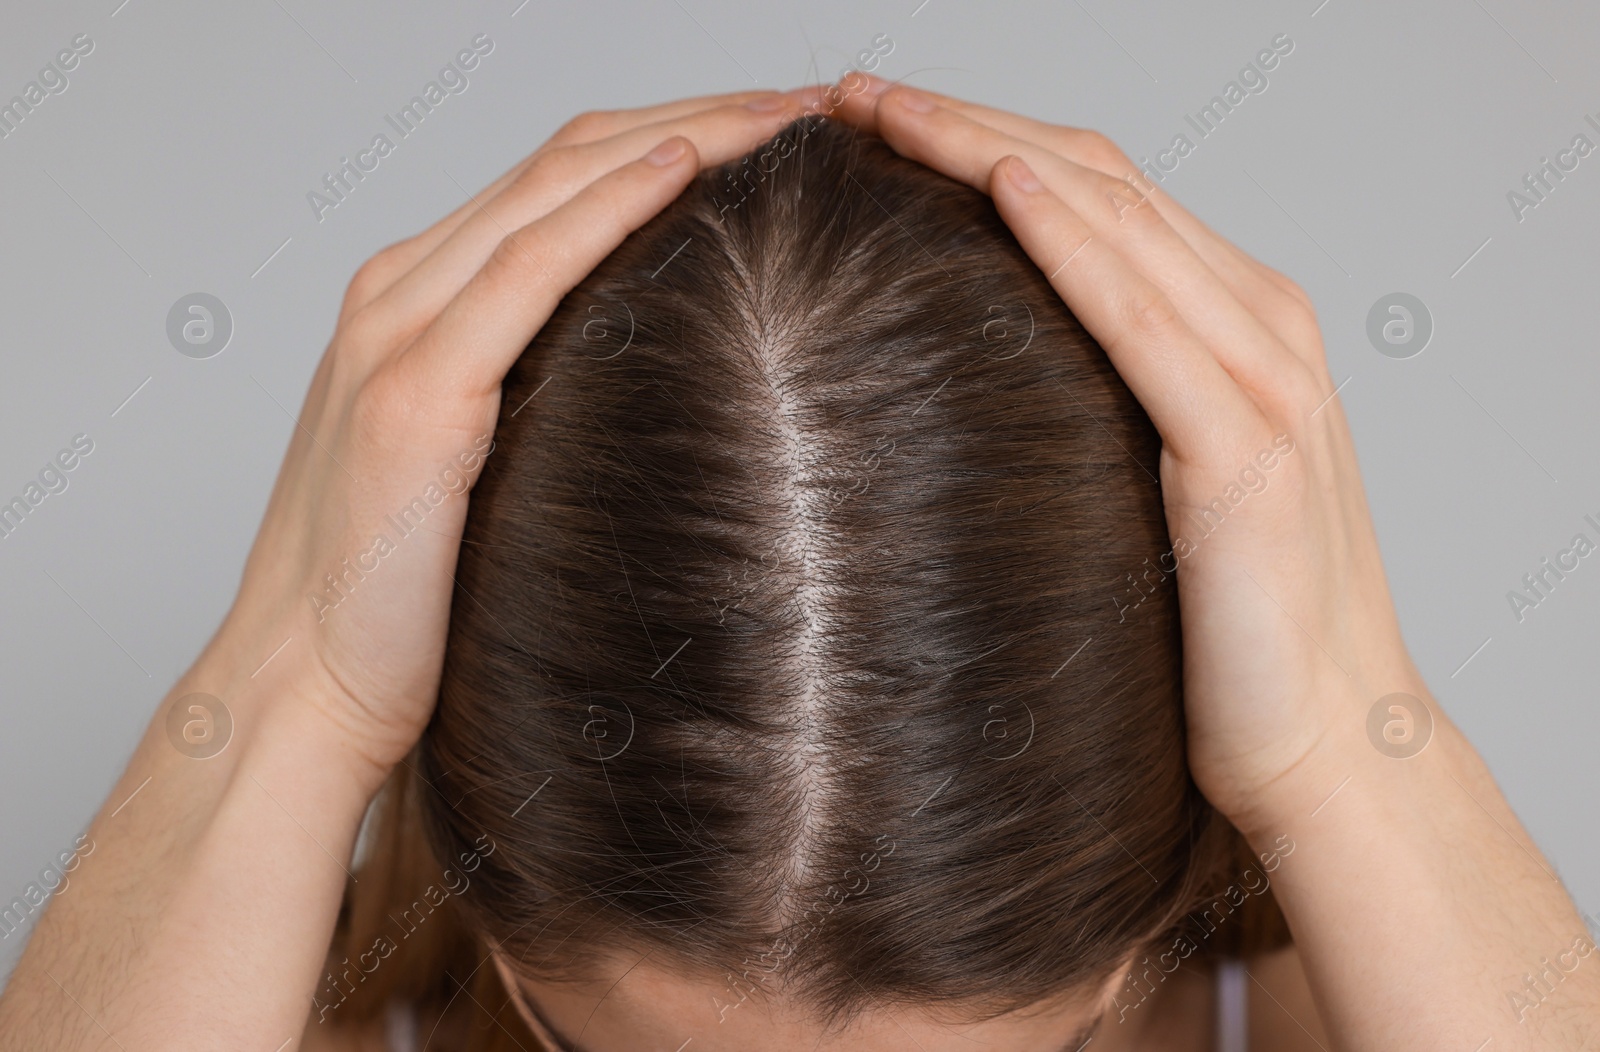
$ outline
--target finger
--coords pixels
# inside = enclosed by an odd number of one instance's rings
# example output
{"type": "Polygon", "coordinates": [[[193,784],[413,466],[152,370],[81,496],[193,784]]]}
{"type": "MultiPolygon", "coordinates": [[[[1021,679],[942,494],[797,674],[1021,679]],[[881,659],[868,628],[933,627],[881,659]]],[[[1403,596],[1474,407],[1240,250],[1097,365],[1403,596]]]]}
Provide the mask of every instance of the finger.
{"type": "MultiPolygon", "coordinates": [[[[1130,179],[1147,189],[1153,185],[1107,136],[1090,129],[1054,124],[919,87],[915,89],[934,99],[940,105],[1013,136],[1049,148],[1067,159],[1123,179],[1130,179]]],[[[873,134],[878,134],[877,100],[889,89],[901,84],[868,74],[858,74],[859,83],[853,90],[841,92],[841,102],[834,116],[873,134]]],[[[1152,195],[1158,208],[1188,240],[1191,233],[1210,247],[1215,245],[1263,270],[1267,269],[1211,231],[1157,185],[1152,195]]]]}
{"type": "Polygon", "coordinates": [[[1022,160],[1013,156],[996,165],[989,190],[1000,213],[1021,244],[1088,331],[1094,336],[1155,424],[1170,452],[1184,462],[1202,464],[1226,462],[1245,439],[1253,441],[1266,426],[1265,418],[1186,323],[1167,295],[1092,229],[1089,224],[1039,180],[1022,160]]]}
{"type": "MultiPolygon", "coordinates": [[[[891,87],[901,84],[900,78],[893,81],[857,71],[845,75],[822,96],[829,107],[828,115],[873,135],[880,135],[877,122],[876,105],[878,97],[891,87]]],[[[934,96],[942,101],[943,96],[934,96]]]]}
{"type": "MultiPolygon", "coordinates": [[[[1321,339],[1304,340],[1308,328],[1315,330],[1314,307],[1305,292],[1284,275],[1254,259],[1208,227],[1136,166],[1109,138],[1093,130],[1053,124],[920,88],[939,104],[1017,138],[1035,142],[1072,161],[1128,181],[1149,196],[1153,204],[1236,296],[1294,351],[1308,350],[1300,356],[1321,362],[1321,339]]],[[[899,83],[860,73],[847,91],[841,79],[840,104],[830,115],[873,134],[879,134],[876,103],[879,96],[899,83]]]]}
{"type": "Polygon", "coordinates": [[[346,301],[345,313],[355,311],[383,292],[449,236],[483,203],[494,199],[526,170],[536,156],[547,149],[593,141],[633,128],[669,120],[723,106],[762,103],[782,107],[795,93],[768,89],[693,97],[635,109],[584,112],[571,119],[544,143],[496,179],[442,219],[412,237],[385,247],[371,261],[374,273],[367,275],[359,294],[346,301]]]}
{"type": "MultiPolygon", "coordinates": [[[[687,98],[650,106],[629,109],[585,111],[569,120],[538,148],[475,196],[480,200],[490,200],[519,176],[539,153],[548,149],[595,141],[633,128],[675,119],[719,107],[764,102],[781,108],[788,93],[769,89],[687,98]]],[[[429,250],[475,209],[470,200],[418,237],[429,250]]]]}
{"type": "Polygon", "coordinates": [[[1012,135],[1039,143],[1068,159],[1135,184],[1150,196],[1157,209],[1227,283],[1237,285],[1242,299],[1263,298],[1263,304],[1273,311],[1291,302],[1309,310],[1312,305],[1308,296],[1291,280],[1242,251],[1188,211],[1124,153],[1111,139],[1093,130],[1045,122],[963,100],[940,96],[941,103],[964,115],[1012,135]]]}
{"type": "Polygon", "coordinates": [[[790,92],[781,92],[775,89],[763,89],[686,98],[639,108],[587,111],[571,119],[548,140],[540,149],[572,145],[608,138],[623,131],[722,107],[764,101],[770,105],[782,106],[790,92]]]}
{"type": "Polygon", "coordinates": [[[754,110],[734,104],[633,128],[606,138],[541,152],[515,181],[491,201],[473,200],[475,211],[436,248],[370,303],[371,311],[385,320],[389,337],[399,343],[425,326],[483,265],[498,244],[513,231],[552,211],[596,178],[641,155],[661,140],[678,134],[692,140],[704,166],[717,165],[739,157],[780,130],[794,115],[787,106],[774,110],[754,110]]]}
{"type": "Polygon", "coordinates": [[[679,134],[593,182],[557,208],[502,239],[478,271],[395,364],[413,392],[447,392],[446,397],[475,399],[496,391],[510,367],[566,294],[631,233],[672,201],[697,173],[700,159],[692,141],[679,134]]]}
{"type": "Polygon", "coordinates": [[[1224,368],[1251,392],[1279,404],[1306,396],[1312,378],[1299,360],[1231,291],[1137,189],[1103,172],[1079,165],[1027,140],[1018,139],[933,102],[929,97],[898,87],[882,95],[878,108],[881,134],[899,152],[980,189],[988,188],[996,162],[1012,153],[1024,158],[1046,186],[1128,261],[1159,288],[1224,368]],[[908,101],[928,106],[927,112],[904,104],[908,101]]]}

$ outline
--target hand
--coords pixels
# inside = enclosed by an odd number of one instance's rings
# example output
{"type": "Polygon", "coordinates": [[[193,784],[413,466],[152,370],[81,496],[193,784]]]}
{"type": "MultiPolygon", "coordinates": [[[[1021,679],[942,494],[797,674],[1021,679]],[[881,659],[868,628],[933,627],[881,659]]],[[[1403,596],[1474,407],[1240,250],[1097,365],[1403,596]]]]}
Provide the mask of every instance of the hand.
{"type": "Polygon", "coordinates": [[[237,686],[288,640],[263,673],[291,686],[272,693],[308,699],[380,774],[397,762],[419,737],[435,703],[468,493],[491,446],[503,377],[563,296],[630,233],[677,196],[701,168],[740,157],[799,113],[793,98],[770,91],[683,100],[646,109],[581,115],[484,192],[423,233],[382,250],[358,270],[346,293],[334,335],[313,379],[233,608],[207,655],[212,683],[237,686]]]}
{"type": "MultiPolygon", "coordinates": [[[[1313,305],[1301,288],[1219,237],[1154,184],[1106,137],[868,78],[845,93],[831,116],[883,137],[898,152],[992,195],[1001,216],[1091,334],[1099,341],[1162,435],[1161,482],[1173,551],[1159,560],[1162,570],[1177,571],[1184,649],[1184,685],[1192,776],[1212,802],[1246,831],[1289,788],[1282,778],[1315,751],[1346,747],[1361,735],[1369,705],[1388,692],[1425,692],[1402,641],[1361,484],[1350,433],[1328,372],[1313,305]]],[[[1141,582],[1147,590],[1173,584],[1157,574],[1141,582]]],[[[1315,779],[1303,792],[1325,792],[1332,786],[1315,779]]]]}

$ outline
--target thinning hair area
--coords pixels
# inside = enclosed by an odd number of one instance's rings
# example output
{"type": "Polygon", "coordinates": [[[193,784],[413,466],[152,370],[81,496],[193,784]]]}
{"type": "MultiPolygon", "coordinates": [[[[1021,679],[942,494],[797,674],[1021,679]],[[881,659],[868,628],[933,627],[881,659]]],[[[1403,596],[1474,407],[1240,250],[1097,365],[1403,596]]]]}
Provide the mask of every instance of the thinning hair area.
{"type": "MultiPolygon", "coordinates": [[[[704,173],[570,292],[506,377],[494,449],[471,495],[437,710],[415,755],[391,784],[383,825],[344,920],[353,947],[456,859],[475,858],[469,884],[441,908],[453,916],[400,948],[450,979],[398,967],[377,988],[448,997],[477,969],[490,938],[524,976],[558,981],[597,974],[606,960],[639,956],[805,1006],[834,1027],[878,1005],[950,1005],[981,1019],[1103,984],[1136,952],[1159,944],[1253,856],[1194,786],[1186,764],[1176,580],[1152,569],[1169,548],[1160,487],[1158,433],[1108,360],[981,194],[831,120],[805,116],[742,160],[704,173]]],[[[1234,923],[1207,951],[1274,925],[1234,923]]]]}

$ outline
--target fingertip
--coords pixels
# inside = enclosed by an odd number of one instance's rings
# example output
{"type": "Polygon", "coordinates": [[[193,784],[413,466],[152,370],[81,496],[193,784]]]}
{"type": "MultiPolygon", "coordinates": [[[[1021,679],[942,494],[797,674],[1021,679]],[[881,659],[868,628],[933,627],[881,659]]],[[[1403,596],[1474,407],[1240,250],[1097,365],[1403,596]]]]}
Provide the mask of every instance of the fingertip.
{"type": "Polygon", "coordinates": [[[860,71],[856,71],[856,75],[862,79],[863,87],[859,94],[870,100],[875,100],[887,90],[891,85],[889,81],[873,74],[860,71]]]}
{"type": "Polygon", "coordinates": [[[772,112],[782,109],[786,103],[786,94],[773,90],[763,93],[745,102],[744,106],[749,110],[760,113],[772,112]]]}
{"type": "Polygon", "coordinates": [[[912,116],[920,116],[932,113],[939,108],[939,103],[932,95],[898,82],[891,86],[878,96],[878,111],[882,113],[897,108],[912,116]]]}
{"type": "Polygon", "coordinates": [[[893,142],[902,141],[908,142],[925,134],[930,126],[927,118],[937,106],[929,95],[897,81],[889,83],[884,90],[860,103],[870,114],[870,121],[879,135],[893,142]]]}
{"type": "Polygon", "coordinates": [[[826,89],[829,115],[851,124],[859,129],[876,133],[876,117],[875,112],[878,98],[889,86],[889,82],[858,71],[848,72],[826,89]]]}
{"type": "Polygon", "coordinates": [[[785,98],[803,109],[820,110],[825,109],[833,104],[830,97],[835,85],[816,83],[788,90],[784,94],[785,98]]]}
{"type": "Polygon", "coordinates": [[[681,160],[692,148],[692,143],[683,135],[675,135],[663,140],[642,158],[650,165],[661,168],[668,167],[681,160]]]}
{"type": "Polygon", "coordinates": [[[1020,155],[1010,154],[1001,159],[997,165],[1011,185],[1026,194],[1035,194],[1043,189],[1043,185],[1032,169],[1020,155]]]}
{"type": "Polygon", "coordinates": [[[841,107],[859,97],[866,108],[870,109],[878,97],[890,86],[889,82],[860,70],[847,70],[836,82],[828,86],[829,103],[836,108],[841,107]]]}

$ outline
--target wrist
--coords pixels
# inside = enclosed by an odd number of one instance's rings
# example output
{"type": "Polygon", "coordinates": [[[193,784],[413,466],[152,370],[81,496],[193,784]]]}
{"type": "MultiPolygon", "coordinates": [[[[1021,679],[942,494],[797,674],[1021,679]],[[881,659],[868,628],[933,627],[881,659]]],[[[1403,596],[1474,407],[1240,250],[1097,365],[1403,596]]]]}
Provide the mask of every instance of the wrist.
{"type": "Polygon", "coordinates": [[[123,879],[116,898],[118,936],[124,947],[117,959],[133,962],[120,975],[125,990],[104,1020],[128,1048],[168,1047],[172,1032],[210,1044],[246,1032],[294,1033],[305,1025],[305,997],[315,986],[348,882],[354,879],[352,859],[362,819],[381,780],[379,771],[339,736],[309,697],[313,684],[285,676],[277,683],[235,685],[227,669],[201,661],[173,691],[222,691],[236,720],[226,745],[215,755],[188,759],[162,742],[165,765],[137,803],[107,829],[105,850],[116,849],[136,879],[123,879]],[[224,1018],[215,1012],[215,1004],[231,1005],[224,1018]],[[133,816],[145,825],[127,826],[133,816]]]}
{"type": "Polygon", "coordinates": [[[318,813],[331,834],[347,828],[352,834],[392,768],[374,762],[325,713],[324,707],[301,695],[288,704],[268,706],[241,745],[234,781],[270,792],[290,813],[301,814],[300,808],[318,813]]]}
{"type": "Polygon", "coordinates": [[[1458,732],[1414,669],[1376,678],[1382,689],[1365,690],[1345,678],[1321,690],[1323,720],[1306,747],[1274,776],[1246,793],[1234,793],[1214,802],[1250,842],[1270,841],[1290,826],[1299,827],[1333,807],[1333,800],[1358,781],[1372,791],[1414,802],[1430,785],[1451,785],[1451,777],[1468,778],[1467,769],[1482,766],[1471,747],[1458,732]]]}
{"type": "Polygon", "coordinates": [[[174,684],[157,715],[171,739],[183,717],[169,717],[169,711],[191,693],[204,694],[220,703],[229,739],[208,762],[226,770],[246,761],[276,763],[280,753],[299,757],[304,767],[316,766],[320,779],[347,785],[351,792],[369,797],[383,784],[394,764],[351,728],[352,721],[341,715],[351,710],[351,700],[297,633],[255,633],[255,638],[278,640],[270,646],[245,646],[221,632],[191,668],[174,684]]]}

